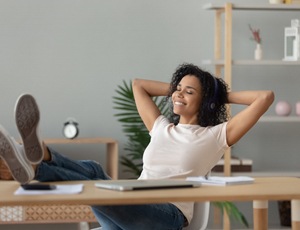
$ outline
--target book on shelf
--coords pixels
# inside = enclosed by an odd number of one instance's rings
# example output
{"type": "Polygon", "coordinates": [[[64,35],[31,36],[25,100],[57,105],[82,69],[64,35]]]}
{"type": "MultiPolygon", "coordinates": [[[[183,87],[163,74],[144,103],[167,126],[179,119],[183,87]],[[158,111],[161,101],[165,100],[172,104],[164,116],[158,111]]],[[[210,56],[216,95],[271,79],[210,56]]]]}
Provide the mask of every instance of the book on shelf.
{"type": "Polygon", "coordinates": [[[199,176],[201,177],[187,177],[186,181],[187,180],[190,181],[194,181],[201,182],[201,184],[212,185],[219,185],[224,186],[228,185],[247,184],[252,183],[254,182],[254,178],[247,176],[233,176],[229,177],[221,176],[215,176],[205,177],[199,176]]]}

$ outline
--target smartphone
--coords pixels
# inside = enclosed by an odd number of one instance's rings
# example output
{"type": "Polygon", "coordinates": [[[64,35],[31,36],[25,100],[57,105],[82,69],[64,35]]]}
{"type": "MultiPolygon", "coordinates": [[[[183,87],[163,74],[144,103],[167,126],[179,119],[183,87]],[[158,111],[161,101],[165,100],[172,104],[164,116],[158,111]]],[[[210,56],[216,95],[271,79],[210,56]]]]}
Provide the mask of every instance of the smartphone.
{"type": "Polygon", "coordinates": [[[54,185],[39,183],[30,183],[28,184],[22,184],[21,187],[25,190],[52,190],[56,189],[56,186],[54,185]]]}

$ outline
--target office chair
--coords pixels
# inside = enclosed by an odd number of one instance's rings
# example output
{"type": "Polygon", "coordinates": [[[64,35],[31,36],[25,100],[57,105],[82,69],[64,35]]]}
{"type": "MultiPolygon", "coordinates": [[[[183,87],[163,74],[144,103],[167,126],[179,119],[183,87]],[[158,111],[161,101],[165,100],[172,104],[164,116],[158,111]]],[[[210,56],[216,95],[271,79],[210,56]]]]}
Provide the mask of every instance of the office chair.
{"type": "MultiPolygon", "coordinates": [[[[186,227],[182,230],[202,230],[206,229],[208,223],[209,215],[210,202],[196,202],[194,205],[194,212],[193,217],[189,226],[186,227]]],[[[98,228],[90,229],[93,230],[100,230],[103,228],[99,227],[98,228]]]]}
{"type": "Polygon", "coordinates": [[[205,230],[208,224],[209,216],[210,202],[195,202],[194,205],[194,211],[193,216],[191,222],[188,227],[183,228],[183,230],[205,230]]]}

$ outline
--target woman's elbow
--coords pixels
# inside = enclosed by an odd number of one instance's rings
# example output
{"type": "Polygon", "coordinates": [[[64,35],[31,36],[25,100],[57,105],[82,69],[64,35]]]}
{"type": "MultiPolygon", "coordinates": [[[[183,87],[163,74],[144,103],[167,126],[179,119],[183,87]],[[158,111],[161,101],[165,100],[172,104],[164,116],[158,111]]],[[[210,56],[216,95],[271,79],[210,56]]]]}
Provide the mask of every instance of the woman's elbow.
{"type": "Polygon", "coordinates": [[[274,92],[270,90],[269,91],[265,91],[264,96],[264,100],[269,107],[274,101],[275,97],[275,96],[274,92]]]}
{"type": "Polygon", "coordinates": [[[139,84],[140,79],[136,78],[135,77],[132,81],[132,83],[131,83],[133,88],[139,84]]]}

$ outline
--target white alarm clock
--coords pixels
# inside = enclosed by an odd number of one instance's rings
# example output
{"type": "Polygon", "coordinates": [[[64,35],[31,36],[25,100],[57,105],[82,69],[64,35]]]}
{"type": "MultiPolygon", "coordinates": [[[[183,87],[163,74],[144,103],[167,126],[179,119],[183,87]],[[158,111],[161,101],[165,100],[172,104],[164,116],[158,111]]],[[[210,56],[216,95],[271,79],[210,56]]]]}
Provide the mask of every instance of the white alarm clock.
{"type": "Polygon", "coordinates": [[[63,134],[66,138],[71,139],[73,139],[77,137],[79,133],[78,123],[73,119],[68,119],[64,124],[63,130],[63,134]]]}

